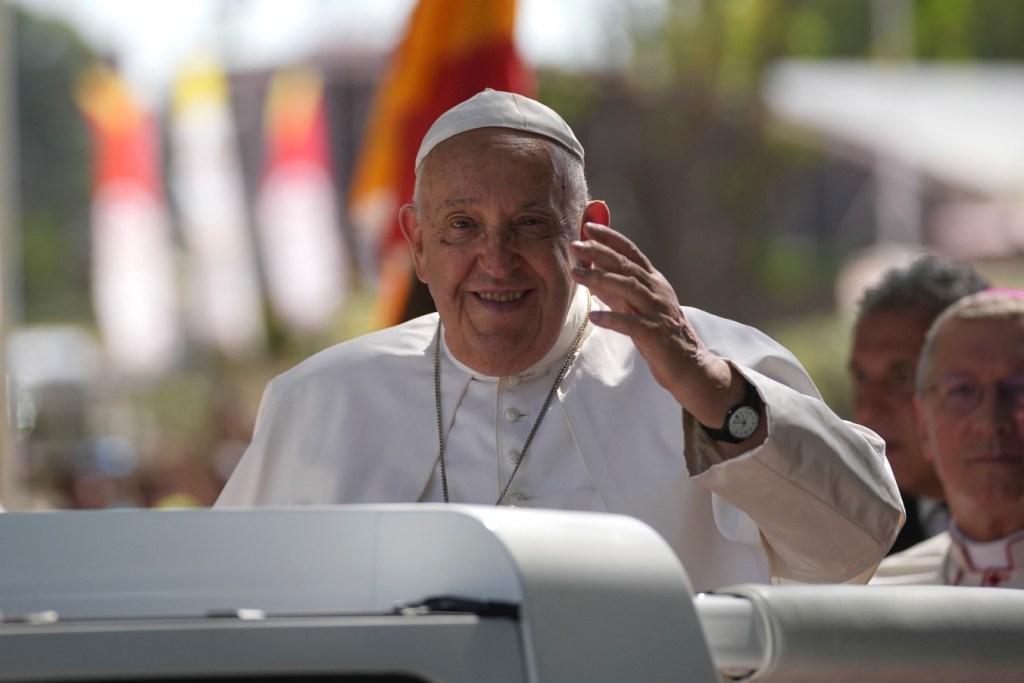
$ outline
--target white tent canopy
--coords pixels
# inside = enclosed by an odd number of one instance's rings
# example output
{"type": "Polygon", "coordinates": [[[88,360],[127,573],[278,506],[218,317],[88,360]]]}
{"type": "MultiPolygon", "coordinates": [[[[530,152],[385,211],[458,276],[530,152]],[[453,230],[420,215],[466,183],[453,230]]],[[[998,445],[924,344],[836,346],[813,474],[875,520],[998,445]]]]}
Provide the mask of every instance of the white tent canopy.
{"type": "Polygon", "coordinates": [[[827,137],[863,148],[881,158],[892,159],[935,179],[995,197],[1024,196],[1024,65],[1010,64],[941,65],[934,63],[887,63],[876,61],[793,61],[780,61],[769,70],[763,83],[763,96],[770,110],[784,121],[827,137]]]}

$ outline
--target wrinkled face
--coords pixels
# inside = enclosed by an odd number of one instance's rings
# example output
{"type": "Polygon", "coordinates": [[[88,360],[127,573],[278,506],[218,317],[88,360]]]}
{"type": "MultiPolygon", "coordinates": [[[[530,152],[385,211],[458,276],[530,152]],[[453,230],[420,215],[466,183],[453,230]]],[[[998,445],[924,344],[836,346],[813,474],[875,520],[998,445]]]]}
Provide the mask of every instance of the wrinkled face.
{"type": "Polygon", "coordinates": [[[944,485],[953,516],[964,531],[980,540],[999,537],[1024,526],[1024,321],[1011,319],[951,320],[935,338],[931,366],[917,402],[926,452],[934,461],[937,472],[944,485]]]}
{"type": "Polygon", "coordinates": [[[913,404],[917,362],[931,318],[929,314],[913,309],[882,309],[864,315],[858,322],[854,331],[849,368],[853,387],[854,407],[854,420],[874,431],[885,440],[887,456],[900,489],[911,495],[924,495],[935,498],[941,498],[941,489],[932,465],[923,455],[913,404]]]}
{"type": "Polygon", "coordinates": [[[421,164],[418,207],[402,209],[402,227],[412,247],[417,276],[427,285],[444,324],[446,342],[457,359],[485,375],[502,376],[523,371],[542,358],[559,337],[575,286],[569,273],[575,264],[568,251],[569,242],[580,235],[585,197],[567,197],[565,163],[548,140],[503,129],[483,128],[460,134],[438,145],[421,164]]]}

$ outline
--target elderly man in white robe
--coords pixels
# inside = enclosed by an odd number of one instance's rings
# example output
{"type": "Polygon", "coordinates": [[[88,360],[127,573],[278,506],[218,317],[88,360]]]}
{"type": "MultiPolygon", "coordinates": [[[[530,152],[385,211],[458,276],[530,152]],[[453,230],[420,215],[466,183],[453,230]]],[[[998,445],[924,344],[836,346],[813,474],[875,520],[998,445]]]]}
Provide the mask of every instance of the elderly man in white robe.
{"type": "Polygon", "coordinates": [[[932,584],[1024,588],[1024,290],[990,289],[962,299],[943,312],[928,331],[919,366],[915,404],[926,455],[933,463],[943,484],[951,514],[949,530],[885,559],[871,583],[881,585],[906,584],[932,584]]]}
{"type": "Polygon", "coordinates": [[[671,286],[629,239],[611,228],[609,206],[589,198],[584,172],[584,150],[565,121],[549,107],[515,94],[486,90],[441,115],[425,136],[417,157],[414,202],[401,208],[400,221],[420,280],[427,285],[438,312],[330,347],[271,381],[264,395],[251,444],[218,499],[218,507],[417,502],[508,505],[628,514],[648,523],[674,548],[697,591],[738,582],[781,580],[812,582],[865,581],[889,547],[903,519],[902,504],[879,437],[838,417],[824,404],[807,374],[787,350],[752,328],[680,304],[671,286]]]}

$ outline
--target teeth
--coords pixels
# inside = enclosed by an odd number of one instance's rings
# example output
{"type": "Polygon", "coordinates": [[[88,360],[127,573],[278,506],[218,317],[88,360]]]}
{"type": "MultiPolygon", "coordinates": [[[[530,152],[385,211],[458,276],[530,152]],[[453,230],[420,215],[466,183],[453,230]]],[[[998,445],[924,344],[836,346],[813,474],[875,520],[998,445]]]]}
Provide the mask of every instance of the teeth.
{"type": "Polygon", "coordinates": [[[479,295],[484,300],[504,303],[517,300],[523,297],[523,292],[510,293],[508,294],[501,294],[484,292],[480,292],[479,295]]]}

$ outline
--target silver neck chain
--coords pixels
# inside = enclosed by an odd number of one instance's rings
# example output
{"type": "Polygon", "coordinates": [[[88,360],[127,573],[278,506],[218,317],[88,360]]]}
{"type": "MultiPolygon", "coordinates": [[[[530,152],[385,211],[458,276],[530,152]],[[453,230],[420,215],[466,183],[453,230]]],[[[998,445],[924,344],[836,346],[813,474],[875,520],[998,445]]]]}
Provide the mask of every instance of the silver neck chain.
{"type": "MultiPolygon", "coordinates": [[[[576,334],[571,347],[534,423],[523,446],[512,473],[494,505],[501,504],[520,466],[527,455],[529,447],[561,383],[572,365],[583,339],[591,310],[591,297],[588,290],[586,312],[582,323],[576,334]]],[[[440,465],[442,489],[444,502],[449,503],[449,497],[445,458],[446,439],[442,415],[440,369],[441,324],[440,319],[435,333],[434,354],[434,379],[435,399],[439,444],[438,461],[440,465]]]]}

